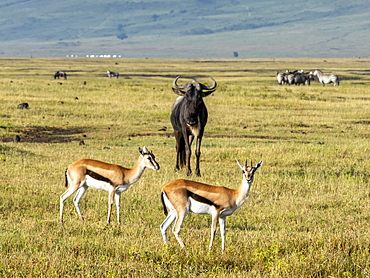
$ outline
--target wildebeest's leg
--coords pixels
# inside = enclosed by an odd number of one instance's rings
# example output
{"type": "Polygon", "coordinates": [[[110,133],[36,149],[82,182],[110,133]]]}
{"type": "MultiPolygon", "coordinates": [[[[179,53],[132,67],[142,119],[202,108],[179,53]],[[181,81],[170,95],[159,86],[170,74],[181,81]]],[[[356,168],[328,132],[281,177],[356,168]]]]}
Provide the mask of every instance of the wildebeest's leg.
{"type": "Polygon", "coordinates": [[[186,137],[185,142],[186,159],[187,171],[187,176],[189,176],[192,174],[191,165],[190,167],[191,150],[191,145],[193,141],[194,137],[194,135],[190,134],[186,137]]]}
{"type": "Polygon", "coordinates": [[[198,137],[197,136],[196,143],[196,153],[195,151],[196,157],[196,175],[199,177],[201,177],[200,168],[200,157],[201,153],[200,151],[201,145],[202,135],[198,137]]]}
{"type": "Polygon", "coordinates": [[[174,133],[176,141],[176,160],[175,171],[179,170],[183,165],[183,152],[184,148],[183,144],[184,144],[183,136],[181,132],[175,130],[174,133]]]}

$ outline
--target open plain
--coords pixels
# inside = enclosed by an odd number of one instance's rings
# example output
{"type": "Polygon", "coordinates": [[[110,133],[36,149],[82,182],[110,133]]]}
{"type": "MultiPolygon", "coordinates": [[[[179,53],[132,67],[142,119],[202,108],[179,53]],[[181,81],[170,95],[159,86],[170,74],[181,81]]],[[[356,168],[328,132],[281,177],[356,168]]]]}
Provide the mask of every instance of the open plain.
{"type": "Polygon", "coordinates": [[[201,60],[109,59],[5,59],[0,59],[0,217],[0,277],[370,277],[370,144],[370,59],[297,59],[201,60]],[[171,88],[172,82],[177,75],[181,75],[179,83],[189,82],[193,76],[208,85],[210,76],[218,82],[218,89],[205,99],[209,117],[202,144],[201,168],[202,177],[192,176],[188,178],[209,184],[238,188],[242,175],[235,159],[256,163],[262,159],[264,163],[257,173],[247,202],[227,222],[226,251],[221,253],[221,241],[218,231],[212,250],[208,251],[210,216],[188,215],[182,227],[182,237],[187,247],[183,250],[169,231],[169,246],[163,244],[159,226],[164,219],[160,197],[161,185],[177,178],[187,178],[184,169],[175,173],[175,140],[169,118],[171,107],[176,97],[171,88]],[[84,224],[79,220],[71,198],[65,202],[64,225],[59,223],[59,197],[64,191],[64,172],[70,163],[82,158],[92,158],[131,168],[139,155],[137,149],[144,146],[152,151],[161,167],[159,171],[146,170],[140,180],[121,196],[121,225],[117,225],[114,212],[111,225],[106,226],[107,192],[90,189],[82,200],[81,207],[85,217],[84,224]],[[333,73],[340,77],[340,86],[327,85],[323,87],[316,81],[309,86],[278,85],[275,76],[276,71],[297,70],[313,71],[318,68],[326,74],[333,73]],[[67,80],[52,78],[56,70],[67,71],[67,80]],[[119,78],[107,78],[107,69],[121,73],[119,78]],[[18,109],[20,103],[28,103],[30,108],[18,109]]]}

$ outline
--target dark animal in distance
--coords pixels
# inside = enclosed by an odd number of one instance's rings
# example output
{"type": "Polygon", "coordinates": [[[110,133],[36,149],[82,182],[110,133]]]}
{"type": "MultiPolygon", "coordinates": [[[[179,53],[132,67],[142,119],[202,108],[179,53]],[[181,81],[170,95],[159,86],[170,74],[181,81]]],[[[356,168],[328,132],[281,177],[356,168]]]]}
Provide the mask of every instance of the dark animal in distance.
{"type": "Polygon", "coordinates": [[[67,75],[66,72],[61,71],[57,71],[54,75],[54,79],[58,78],[59,80],[61,76],[63,78],[66,79],[67,79],[67,75]]]}
{"type": "Polygon", "coordinates": [[[196,140],[196,148],[195,152],[196,158],[196,175],[201,176],[199,165],[201,152],[200,153],[201,143],[208,117],[208,112],[203,100],[203,98],[211,94],[216,90],[217,84],[215,80],[211,78],[213,85],[209,86],[204,85],[194,80],[183,85],[177,85],[177,81],[181,76],[177,76],[173,82],[173,92],[179,96],[173,104],[170,118],[174,131],[176,142],[176,154],[177,152],[175,171],[177,171],[185,165],[187,166],[187,174],[188,176],[192,174],[190,163],[191,151],[191,145],[194,139],[196,140]]]}
{"type": "Polygon", "coordinates": [[[286,70],[285,79],[286,84],[291,85],[295,84],[294,83],[295,76],[298,71],[294,71],[292,72],[288,70],[286,70]]]}
{"type": "Polygon", "coordinates": [[[29,108],[29,104],[27,103],[20,103],[22,104],[18,104],[17,107],[19,109],[28,109],[29,108]]]}
{"type": "Polygon", "coordinates": [[[303,84],[306,85],[310,85],[310,82],[314,80],[312,73],[313,72],[306,72],[306,73],[302,70],[295,74],[294,80],[294,84],[297,85],[303,84]]]}
{"type": "Polygon", "coordinates": [[[114,77],[118,78],[119,77],[119,73],[117,72],[113,72],[109,70],[107,70],[107,75],[109,78],[114,77]]]}
{"type": "Polygon", "coordinates": [[[276,72],[276,77],[279,85],[287,84],[290,85],[294,85],[292,84],[298,85],[302,84],[309,85],[312,80],[314,80],[312,73],[313,72],[306,72],[306,74],[303,70],[297,71],[299,70],[292,71],[286,70],[286,72],[276,72]]]}

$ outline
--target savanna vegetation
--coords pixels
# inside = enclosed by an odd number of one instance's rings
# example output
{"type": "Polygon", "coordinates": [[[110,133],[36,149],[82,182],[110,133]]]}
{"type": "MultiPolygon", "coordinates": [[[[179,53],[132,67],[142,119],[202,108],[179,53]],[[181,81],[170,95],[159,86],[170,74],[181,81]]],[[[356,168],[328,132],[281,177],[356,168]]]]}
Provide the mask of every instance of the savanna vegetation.
{"type": "Polygon", "coordinates": [[[222,60],[38,59],[0,59],[0,166],[0,277],[370,277],[370,162],[369,158],[370,92],[369,59],[222,60]],[[206,85],[211,75],[219,84],[215,93],[204,100],[210,113],[202,146],[201,177],[189,177],[205,183],[236,188],[243,178],[235,160],[256,162],[263,158],[264,163],[255,176],[249,199],[236,213],[227,219],[226,251],[222,253],[219,233],[209,252],[210,216],[189,215],[183,224],[182,233],[186,248],[182,250],[170,232],[168,246],[163,245],[159,227],[164,218],[159,195],[162,185],[176,178],[185,178],[185,171],[174,172],[175,158],[175,141],[169,119],[171,106],[177,96],[170,90],[175,75],[183,76],[179,83],[186,82],[193,76],[206,85]],[[80,158],[92,158],[132,168],[139,155],[137,149],[144,146],[153,152],[162,168],[158,171],[146,170],[141,179],[121,196],[121,226],[117,225],[114,212],[111,226],[106,226],[107,192],[89,190],[82,200],[81,207],[86,220],[83,224],[78,218],[71,198],[65,202],[64,225],[59,224],[59,197],[64,191],[64,172],[69,164],[80,158]],[[312,82],[311,86],[279,86],[275,78],[276,71],[302,69],[307,71],[316,69],[339,75],[341,82],[339,87],[312,82]],[[53,80],[53,73],[61,69],[68,73],[68,80],[53,80]],[[107,69],[120,72],[120,78],[109,78],[104,75],[107,69]],[[18,109],[17,105],[24,102],[29,103],[29,109],[18,109]],[[17,134],[21,141],[14,140],[17,134]]]}

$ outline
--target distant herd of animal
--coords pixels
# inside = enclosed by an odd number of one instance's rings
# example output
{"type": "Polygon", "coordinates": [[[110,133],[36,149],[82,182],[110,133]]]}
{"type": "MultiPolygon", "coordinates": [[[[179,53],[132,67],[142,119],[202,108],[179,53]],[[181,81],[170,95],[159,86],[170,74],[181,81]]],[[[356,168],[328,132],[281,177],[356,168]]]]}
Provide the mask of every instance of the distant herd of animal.
{"type": "Polygon", "coordinates": [[[323,86],[326,84],[333,83],[335,87],[336,86],[339,86],[339,79],[337,75],[324,75],[322,71],[318,69],[317,69],[313,72],[304,72],[303,70],[299,70],[293,71],[286,70],[286,72],[277,72],[276,75],[277,80],[279,85],[285,85],[283,84],[291,85],[296,84],[294,85],[299,85],[303,84],[306,85],[310,85],[310,81],[314,81],[314,77],[316,76],[318,80],[322,85],[323,86]]]}
{"type": "MultiPolygon", "coordinates": [[[[337,75],[324,75],[322,71],[318,69],[314,70],[316,71],[306,72],[302,70],[296,70],[294,71],[286,70],[286,72],[277,72],[276,77],[279,85],[285,85],[283,84],[291,85],[295,84],[296,85],[310,85],[310,82],[315,80],[314,77],[316,76],[318,80],[323,86],[326,84],[332,83],[336,86],[339,86],[339,79],[337,75]]],[[[67,79],[67,73],[63,71],[57,71],[54,75],[54,79],[58,78],[58,79],[62,78],[67,79]]],[[[114,77],[119,78],[119,72],[114,72],[107,69],[107,75],[109,78],[114,77]]]]}
{"type": "MultiPolygon", "coordinates": [[[[64,71],[56,71],[56,73],[54,75],[54,79],[55,79],[59,78],[58,79],[62,78],[67,79],[67,73],[64,71]]],[[[114,72],[109,70],[107,70],[107,75],[109,78],[114,77],[118,78],[119,77],[119,73],[118,72],[114,72]]]]}

